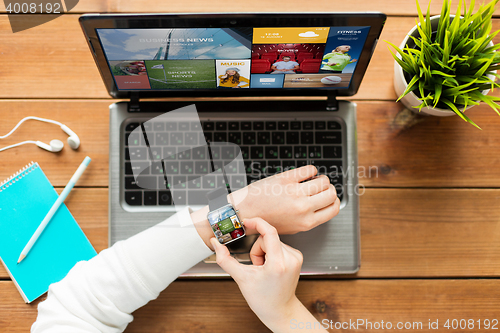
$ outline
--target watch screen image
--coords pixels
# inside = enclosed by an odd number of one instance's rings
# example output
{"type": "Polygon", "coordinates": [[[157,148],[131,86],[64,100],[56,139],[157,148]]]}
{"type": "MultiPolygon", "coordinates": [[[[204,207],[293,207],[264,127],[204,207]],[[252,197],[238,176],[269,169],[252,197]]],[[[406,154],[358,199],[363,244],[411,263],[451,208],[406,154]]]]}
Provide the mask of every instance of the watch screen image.
{"type": "Polygon", "coordinates": [[[244,229],[232,205],[227,205],[208,214],[208,219],[214,233],[216,237],[221,244],[226,244],[242,237],[245,235],[244,229]]]}

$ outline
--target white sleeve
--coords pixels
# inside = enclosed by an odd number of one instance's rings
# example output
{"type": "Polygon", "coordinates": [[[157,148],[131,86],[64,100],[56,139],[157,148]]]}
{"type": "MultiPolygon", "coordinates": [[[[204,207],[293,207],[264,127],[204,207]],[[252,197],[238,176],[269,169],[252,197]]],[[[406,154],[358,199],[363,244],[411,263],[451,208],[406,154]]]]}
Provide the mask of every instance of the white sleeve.
{"type": "Polygon", "coordinates": [[[201,239],[192,222],[190,215],[191,210],[186,208],[163,222],[140,233],[124,241],[118,242],[89,261],[77,263],[63,280],[50,286],[47,299],[39,304],[37,319],[30,332],[122,332],[133,319],[132,312],[158,297],[159,293],[163,290],[182,273],[213,253],[201,239]]]}

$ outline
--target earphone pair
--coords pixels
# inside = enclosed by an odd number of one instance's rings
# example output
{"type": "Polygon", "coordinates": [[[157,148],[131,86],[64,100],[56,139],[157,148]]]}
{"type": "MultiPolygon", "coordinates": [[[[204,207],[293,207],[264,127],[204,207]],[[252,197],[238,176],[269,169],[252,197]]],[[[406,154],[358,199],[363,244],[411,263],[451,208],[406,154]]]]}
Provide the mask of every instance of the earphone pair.
{"type": "MultiPolygon", "coordinates": [[[[43,118],[35,117],[30,116],[23,119],[7,134],[3,136],[0,136],[0,139],[3,139],[11,135],[24,121],[31,120],[36,120],[49,123],[52,123],[60,126],[61,129],[69,136],[67,140],[68,144],[72,149],[76,150],[80,145],[80,140],[76,133],[75,133],[65,125],[59,122],[52,120],[43,118]]],[[[0,148],[0,152],[15,147],[26,144],[35,144],[39,147],[48,151],[53,152],[58,152],[62,150],[64,146],[63,142],[59,140],[55,139],[48,144],[44,143],[40,141],[33,141],[31,140],[22,142],[2,148],[0,148]]]]}

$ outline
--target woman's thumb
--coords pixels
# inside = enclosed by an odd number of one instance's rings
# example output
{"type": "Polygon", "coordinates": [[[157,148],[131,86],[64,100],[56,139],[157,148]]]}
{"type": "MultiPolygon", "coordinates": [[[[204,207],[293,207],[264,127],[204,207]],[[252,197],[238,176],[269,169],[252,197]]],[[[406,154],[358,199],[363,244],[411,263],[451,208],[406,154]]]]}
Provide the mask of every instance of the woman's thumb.
{"type": "Polygon", "coordinates": [[[245,266],[239,263],[236,259],[231,256],[227,247],[221,244],[217,241],[215,237],[211,237],[210,241],[215,250],[217,263],[225,272],[229,274],[235,279],[237,279],[236,275],[241,271],[240,266],[245,266]]]}

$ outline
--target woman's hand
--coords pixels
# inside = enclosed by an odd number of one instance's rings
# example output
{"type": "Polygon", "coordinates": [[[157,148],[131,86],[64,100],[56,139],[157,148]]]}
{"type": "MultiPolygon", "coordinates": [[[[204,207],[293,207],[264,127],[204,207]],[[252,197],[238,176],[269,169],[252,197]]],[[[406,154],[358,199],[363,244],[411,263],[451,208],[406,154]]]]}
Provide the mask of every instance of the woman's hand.
{"type": "MultiPolygon", "coordinates": [[[[253,183],[228,195],[228,200],[239,212],[240,218],[247,219],[258,217],[262,218],[275,227],[280,234],[294,234],[302,231],[306,231],[326,222],[338,214],[340,206],[340,201],[337,197],[335,187],[331,185],[328,177],[324,175],[315,178],[317,172],[316,167],[309,165],[278,174],[253,183]]],[[[199,210],[191,213],[192,220],[201,238],[209,248],[213,250],[210,240],[214,235],[207,218],[210,207],[206,206],[199,210]]],[[[257,231],[251,227],[245,226],[247,235],[254,235],[257,231]]]]}
{"type": "MultiPolygon", "coordinates": [[[[217,262],[236,282],[249,306],[264,324],[274,332],[280,332],[289,331],[292,319],[303,322],[315,322],[316,320],[296,297],[295,293],[303,260],[301,252],[281,242],[276,229],[261,218],[255,218],[244,221],[246,227],[259,231],[260,235],[250,251],[250,255],[253,265],[245,265],[240,263],[230,255],[226,246],[219,244],[215,238],[210,239],[215,249],[217,257],[217,262]]],[[[317,330],[323,332],[325,330],[317,330]]]]}
{"type": "MultiPolygon", "coordinates": [[[[317,171],[314,166],[309,165],[281,173],[261,180],[251,184],[244,188],[232,193],[229,197],[235,207],[239,210],[239,214],[242,219],[247,219],[255,217],[259,217],[267,221],[277,229],[279,234],[291,234],[309,230],[329,220],[338,214],[340,206],[340,201],[337,197],[335,188],[330,182],[328,177],[324,175],[315,178],[317,171]]],[[[256,231],[247,227],[247,233],[252,234],[256,231]]]]}

